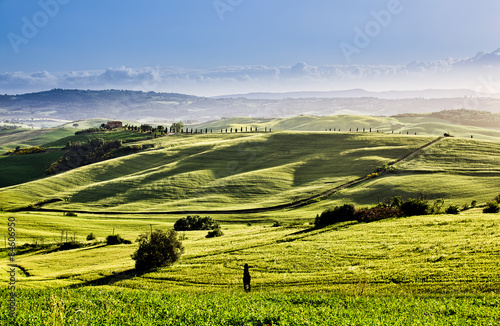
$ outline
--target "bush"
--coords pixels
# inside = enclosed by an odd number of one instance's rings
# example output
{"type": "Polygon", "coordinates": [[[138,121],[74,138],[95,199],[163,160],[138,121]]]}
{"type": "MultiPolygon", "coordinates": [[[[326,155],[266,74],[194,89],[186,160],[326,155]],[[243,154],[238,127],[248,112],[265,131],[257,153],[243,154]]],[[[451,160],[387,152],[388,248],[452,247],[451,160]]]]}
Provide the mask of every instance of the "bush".
{"type": "Polygon", "coordinates": [[[208,217],[201,218],[200,216],[196,215],[194,216],[187,216],[186,218],[182,218],[176,221],[174,225],[174,230],[179,231],[205,230],[213,230],[219,227],[218,223],[213,220],[212,218],[208,217]]]}
{"type": "Polygon", "coordinates": [[[500,194],[498,195],[494,198],[494,199],[496,203],[500,204],[500,194]]]}
{"type": "Polygon", "coordinates": [[[75,217],[78,215],[76,213],[72,212],[67,212],[63,214],[66,216],[75,217]]]}
{"type": "Polygon", "coordinates": [[[41,148],[37,146],[26,148],[21,149],[21,148],[18,146],[12,155],[25,155],[41,153],[46,152],[46,149],[42,147],[43,148],[41,148]]]}
{"type": "Polygon", "coordinates": [[[132,241],[123,239],[120,235],[109,235],[108,237],[107,235],[106,241],[107,245],[128,244],[131,244],[131,242],[132,241]]]}
{"type": "Polygon", "coordinates": [[[72,241],[68,242],[65,242],[59,245],[59,246],[56,250],[56,251],[60,251],[76,249],[84,247],[84,244],[81,243],[76,241],[72,241]]]}
{"type": "Polygon", "coordinates": [[[345,204],[342,206],[338,206],[334,208],[323,211],[320,216],[317,216],[315,220],[315,226],[318,227],[334,224],[339,222],[350,221],[355,220],[354,216],[355,212],[355,207],[351,204],[345,204]]]}
{"type": "Polygon", "coordinates": [[[135,266],[136,270],[147,270],[160,267],[169,266],[178,260],[182,254],[184,250],[182,243],[178,240],[176,231],[172,230],[166,232],[159,230],[157,230],[151,233],[141,234],[137,240],[139,243],[139,247],[136,252],[132,255],[132,259],[136,261],[135,266]]]}
{"type": "Polygon", "coordinates": [[[429,203],[425,200],[421,199],[411,199],[404,201],[401,205],[401,209],[403,212],[404,216],[426,215],[428,215],[431,211],[431,207],[429,203]]]}
{"type": "Polygon", "coordinates": [[[460,210],[459,206],[457,205],[450,205],[447,209],[446,207],[445,213],[448,214],[459,214],[460,210]]]}
{"type": "MultiPolygon", "coordinates": [[[[429,214],[442,214],[442,208],[444,205],[444,199],[436,199],[433,204],[429,212],[429,214]]],[[[425,214],[420,214],[423,215],[425,214]]]]}
{"type": "Polygon", "coordinates": [[[403,216],[403,212],[398,208],[382,207],[373,207],[373,208],[357,210],[354,216],[358,222],[369,222],[395,217],[399,217],[403,216]]]}
{"type": "Polygon", "coordinates": [[[274,224],[270,227],[279,227],[283,226],[283,223],[279,221],[278,221],[274,222],[274,224]]]}
{"type": "Polygon", "coordinates": [[[500,212],[500,207],[498,203],[496,202],[488,202],[483,210],[483,213],[496,213],[500,212]]]}
{"type": "Polygon", "coordinates": [[[94,234],[93,233],[89,233],[91,234],[87,235],[86,240],[88,241],[95,240],[96,238],[94,234]]]}
{"type": "Polygon", "coordinates": [[[217,228],[213,230],[208,232],[208,235],[207,233],[206,238],[210,238],[223,236],[223,233],[221,229],[219,228],[217,228]]]}
{"type": "Polygon", "coordinates": [[[475,208],[477,204],[477,200],[474,200],[472,201],[470,206],[472,207],[470,208],[475,208]]]}

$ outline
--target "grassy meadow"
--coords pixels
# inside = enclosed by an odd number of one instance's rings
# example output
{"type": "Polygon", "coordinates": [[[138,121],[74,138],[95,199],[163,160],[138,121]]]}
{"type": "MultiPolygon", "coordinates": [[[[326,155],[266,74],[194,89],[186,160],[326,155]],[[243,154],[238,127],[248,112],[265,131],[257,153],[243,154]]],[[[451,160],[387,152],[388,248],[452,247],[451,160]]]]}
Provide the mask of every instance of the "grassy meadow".
{"type": "MultiPolygon", "coordinates": [[[[443,133],[432,134],[427,120],[396,121],[375,117],[361,117],[353,122],[338,116],[335,126],[331,118],[298,117],[291,121],[224,120],[226,124],[262,123],[259,127],[272,125],[273,133],[214,133],[193,135],[181,134],[142,141],[136,144],[154,144],[153,148],[21,184],[25,171],[36,175],[52,153],[0,158],[0,181],[21,180],[17,184],[0,189],[0,234],[6,235],[8,218],[16,220],[16,275],[17,317],[12,321],[9,316],[9,263],[6,236],[0,250],[0,325],[423,325],[497,325],[500,321],[500,214],[484,214],[481,207],[500,193],[500,146],[494,134],[479,137],[443,138],[422,149],[443,133]],[[448,204],[465,205],[476,199],[479,205],[455,215],[444,214],[387,219],[370,223],[344,222],[321,228],[313,228],[314,217],[325,209],[346,203],[365,208],[398,194],[405,199],[421,196],[431,200],[442,198],[448,204]],[[138,247],[136,237],[153,229],[170,230],[176,220],[195,210],[202,216],[210,216],[220,223],[224,236],[206,239],[207,231],[179,232],[185,252],[174,265],[145,272],[136,272],[131,255],[138,247]],[[240,210],[293,203],[367,176],[382,167],[386,168],[384,173],[310,202],[305,206],[260,212],[246,213],[240,210]],[[253,292],[245,293],[242,286],[243,266],[246,262],[250,265],[253,292]],[[363,126],[363,122],[386,133],[348,132],[347,123],[363,126]],[[105,244],[105,237],[116,233],[133,243],[110,246],[105,244]],[[390,132],[395,125],[404,128],[426,123],[426,132],[390,132]],[[69,239],[85,244],[82,248],[60,251],[56,245],[69,239]],[[52,199],[62,199],[32,211],[25,210],[29,205],[52,199]],[[340,132],[323,130],[337,127],[345,119],[340,132]],[[96,240],[85,240],[90,232],[96,236],[96,240]],[[312,126],[323,131],[301,131],[312,126]],[[66,216],[63,211],[77,212],[76,216],[66,216]]],[[[42,140],[56,147],[69,139],[62,133],[58,139],[42,140]]],[[[8,147],[17,142],[10,138],[8,147]]]]}
{"type": "MultiPolygon", "coordinates": [[[[499,214],[483,214],[480,209],[470,210],[457,215],[442,215],[392,219],[369,223],[346,222],[316,230],[309,225],[313,217],[299,210],[289,213],[293,221],[281,227],[272,227],[273,220],[256,214],[243,220],[238,217],[214,216],[222,225],[224,236],[214,239],[205,239],[206,231],[181,232],[185,253],[175,265],[145,273],[136,273],[130,256],[138,244],[109,246],[98,243],[81,249],[53,252],[48,248],[17,254],[16,263],[23,268],[18,270],[17,279],[19,308],[18,323],[55,325],[74,324],[90,325],[99,319],[103,324],[152,325],[161,320],[173,325],[254,325],[258,324],[291,325],[329,325],[331,320],[340,325],[416,324],[429,325],[471,324],[476,325],[494,325],[500,318],[498,310],[500,234],[499,214]],[[249,263],[252,277],[252,292],[246,295],[241,288],[242,265],[249,263]]],[[[85,242],[84,236],[92,231],[100,242],[113,231],[132,240],[140,233],[149,231],[149,227],[169,229],[178,216],[101,217],[92,215],[74,217],[34,212],[30,213],[7,213],[2,217],[15,216],[19,226],[17,230],[20,241],[47,243],[59,241],[63,229],[74,231],[78,240],[85,242]]],[[[2,291],[3,300],[7,301],[8,291],[2,291]]],[[[6,252],[2,251],[2,262],[6,261],[6,252]]],[[[4,305],[0,314],[8,314],[4,305]]],[[[1,278],[7,282],[7,276],[4,272],[1,278]]]]}
{"type": "Polygon", "coordinates": [[[379,167],[405,156],[433,139],[429,137],[409,137],[405,135],[320,133],[288,132],[290,133],[177,135],[146,141],[156,146],[151,150],[98,163],[25,184],[11,187],[0,192],[0,199],[4,204],[4,209],[26,206],[46,199],[61,198],[66,201],[44,207],[72,210],[131,211],[153,211],[227,209],[238,209],[278,205],[314,195],[371,173],[379,167]]]}

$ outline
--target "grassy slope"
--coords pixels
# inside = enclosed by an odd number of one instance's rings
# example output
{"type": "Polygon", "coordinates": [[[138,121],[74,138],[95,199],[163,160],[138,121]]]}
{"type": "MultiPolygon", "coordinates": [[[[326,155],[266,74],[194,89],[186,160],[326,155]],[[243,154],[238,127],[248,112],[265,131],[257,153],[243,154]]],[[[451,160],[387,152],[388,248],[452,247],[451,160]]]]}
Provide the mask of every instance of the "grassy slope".
{"type": "MultiPolygon", "coordinates": [[[[457,215],[428,216],[386,220],[367,224],[344,223],[321,229],[310,229],[300,225],[293,228],[272,228],[266,221],[249,226],[243,224],[223,222],[224,237],[206,240],[206,231],[186,232],[187,239],[183,241],[186,250],[180,261],[173,266],[130,278],[108,280],[113,274],[129,270],[134,266],[130,256],[138,245],[100,246],[46,254],[30,253],[18,256],[15,261],[31,275],[18,274],[20,288],[45,288],[79,284],[94,285],[100,280],[106,284],[129,288],[191,292],[216,292],[233,291],[240,288],[241,265],[248,263],[251,267],[254,292],[286,292],[331,291],[355,295],[357,290],[369,295],[390,294],[446,294],[450,295],[481,294],[500,291],[498,266],[500,231],[497,214],[481,214],[476,209],[457,215]]],[[[16,213],[19,237],[23,238],[44,237],[46,242],[53,242],[60,237],[61,230],[69,229],[76,233],[79,240],[92,231],[102,240],[115,227],[115,231],[130,239],[149,229],[149,223],[160,229],[170,228],[176,218],[103,218],[87,216],[71,218],[45,214],[16,213]]],[[[302,223],[311,219],[295,218],[296,222],[302,223]]]]}
{"type": "MultiPolygon", "coordinates": [[[[101,138],[105,140],[117,139],[121,139],[125,141],[131,141],[148,137],[149,135],[136,132],[128,131],[107,132],[103,133],[74,135],[74,131],[65,129],[56,129],[33,133],[27,133],[22,132],[14,137],[8,138],[7,133],[3,139],[0,135],[0,141],[11,142],[1,148],[10,149],[15,148],[19,142],[23,142],[21,147],[34,146],[39,146],[51,149],[59,149],[64,147],[68,141],[75,142],[77,141],[86,142],[94,138],[101,138]],[[28,135],[33,138],[27,139],[28,135]]],[[[53,152],[22,156],[0,156],[0,188],[31,181],[42,178],[46,176],[45,171],[51,164],[56,161],[63,155],[63,151],[55,151],[53,152]]]]}
{"type": "Polygon", "coordinates": [[[244,208],[280,204],[313,195],[372,172],[378,167],[402,157],[431,140],[431,138],[376,134],[306,133],[274,133],[270,134],[251,134],[229,135],[213,134],[193,136],[180,135],[156,140],[158,149],[84,167],[38,181],[0,191],[0,198],[6,208],[25,205],[52,197],[69,198],[70,201],[51,206],[69,209],[153,210],[225,208],[244,208]]]}
{"type": "Polygon", "coordinates": [[[16,146],[26,147],[37,146],[41,146],[49,142],[51,142],[67,136],[74,135],[74,130],[66,129],[40,129],[36,130],[28,130],[0,131],[0,150],[7,151],[16,148],[16,146]]]}
{"type": "Polygon", "coordinates": [[[366,130],[372,129],[373,131],[403,133],[422,135],[439,136],[446,132],[450,133],[456,136],[470,138],[472,134],[476,139],[491,140],[500,140],[500,130],[496,129],[467,126],[451,123],[442,119],[426,117],[377,117],[346,115],[338,115],[325,117],[309,116],[303,116],[279,119],[235,118],[218,121],[213,121],[197,125],[188,126],[194,128],[212,129],[220,133],[220,129],[233,128],[258,127],[260,130],[266,128],[276,130],[321,131],[339,129],[342,131],[346,131],[366,128],[366,130]]]}
{"type": "Polygon", "coordinates": [[[14,156],[0,156],[0,187],[5,187],[30,181],[42,178],[46,176],[45,171],[50,165],[52,163],[56,161],[63,155],[63,151],[56,151],[52,152],[49,152],[37,154],[14,156]]]}
{"type": "Polygon", "coordinates": [[[68,141],[75,142],[79,141],[82,142],[87,142],[92,139],[99,138],[106,140],[120,139],[126,141],[131,141],[144,138],[151,137],[151,135],[133,131],[119,130],[121,131],[114,131],[99,133],[93,133],[74,135],[74,132],[72,135],[61,138],[56,139],[50,142],[44,143],[44,147],[49,148],[61,148],[65,146],[68,141]]]}
{"type": "MultiPolygon", "coordinates": [[[[448,202],[462,203],[474,199],[485,202],[498,193],[500,149],[498,143],[461,139],[446,139],[407,161],[396,165],[396,172],[341,191],[328,199],[300,209],[258,214],[212,216],[221,222],[225,234],[222,238],[205,239],[206,232],[187,232],[186,253],[175,266],[133,277],[113,276],[134,267],[130,255],[138,245],[100,246],[47,254],[28,253],[18,256],[16,261],[32,275],[28,277],[18,270],[18,287],[43,289],[73,285],[110,284],[101,288],[85,290],[19,292],[20,316],[48,324],[102,320],[122,324],[152,323],[159,319],[188,324],[255,324],[259,321],[279,321],[280,325],[294,324],[299,320],[320,325],[326,320],[337,320],[336,324],[411,324],[417,321],[426,324],[495,324],[498,319],[498,259],[500,251],[498,214],[481,214],[479,210],[471,210],[460,214],[391,219],[368,224],[346,223],[319,230],[308,230],[306,226],[291,228],[269,228],[273,220],[282,220],[301,224],[309,222],[326,207],[347,201],[363,204],[375,203],[377,196],[400,195],[411,196],[422,190],[430,197],[446,197],[448,202]],[[254,293],[250,296],[240,296],[241,265],[250,263],[254,293]],[[217,292],[206,297],[198,293],[217,292]],[[431,294],[435,298],[419,298],[431,294]]],[[[159,149],[79,169],[57,176],[4,190],[0,194],[1,205],[33,202],[44,197],[78,194],[80,202],[65,202],[66,207],[87,207],[92,196],[91,191],[97,191],[99,207],[113,206],[123,198],[136,201],[128,207],[124,205],[118,208],[145,209],[158,202],[156,209],[177,206],[154,197],[161,190],[168,189],[167,182],[185,190],[195,185],[206,185],[210,190],[204,198],[229,199],[219,205],[254,206],[269,194],[249,192],[256,202],[239,203],[238,187],[232,187],[230,192],[214,191],[214,175],[223,180],[222,185],[229,186],[233,180],[269,183],[268,178],[287,181],[293,187],[298,174],[305,179],[295,187],[301,196],[311,184],[316,192],[323,183],[356,176],[354,169],[390,161],[430,138],[360,134],[307,134],[303,142],[287,137],[304,137],[299,133],[272,134],[284,138],[275,142],[266,135],[211,135],[188,137],[178,136],[156,140],[159,149]],[[259,159],[259,153],[271,150],[277,154],[271,159],[259,159]],[[320,164],[332,161],[343,165],[345,169],[332,171],[331,165],[320,164]],[[138,191],[150,194],[147,199],[127,186],[141,185],[138,191]],[[322,140],[314,145],[313,139],[320,136],[322,140]],[[381,145],[380,137],[387,137],[381,145]]],[[[64,230],[82,240],[92,231],[101,240],[114,231],[131,240],[151,227],[169,229],[179,216],[91,216],[65,217],[60,214],[36,213],[2,213],[0,219],[16,216],[18,242],[56,242],[64,230]]],[[[212,204],[203,202],[178,200],[179,207],[206,207],[212,204]]],[[[0,251],[1,268],[6,269],[6,251],[0,251]]],[[[285,190],[278,200],[293,199],[285,190]]],[[[7,281],[7,273],[2,273],[0,279],[7,281]]],[[[5,233],[7,228],[2,224],[0,232],[5,233]]]]}

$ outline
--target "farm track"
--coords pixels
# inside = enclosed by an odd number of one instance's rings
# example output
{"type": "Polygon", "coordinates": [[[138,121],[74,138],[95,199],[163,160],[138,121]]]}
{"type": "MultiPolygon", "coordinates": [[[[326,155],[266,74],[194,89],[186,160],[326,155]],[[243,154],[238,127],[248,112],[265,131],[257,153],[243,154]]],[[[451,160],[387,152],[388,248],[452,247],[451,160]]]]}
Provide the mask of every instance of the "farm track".
{"type": "MultiPolygon", "coordinates": [[[[316,195],[290,203],[266,207],[245,209],[225,210],[190,210],[168,211],[142,212],[122,212],[74,210],[50,209],[39,208],[37,211],[61,213],[70,212],[83,214],[104,215],[173,215],[196,214],[212,214],[216,215],[233,214],[246,214],[267,212],[276,211],[287,209],[292,209],[305,206],[312,204],[315,200],[325,198],[343,189],[355,186],[364,182],[370,179],[369,175],[338,186],[316,195]]],[[[410,159],[425,149],[435,144],[445,137],[438,137],[438,138],[424,145],[403,157],[389,164],[391,166],[410,159]]],[[[379,176],[384,175],[387,171],[378,172],[379,176]]],[[[17,211],[28,211],[28,209],[21,209],[17,211]]]]}

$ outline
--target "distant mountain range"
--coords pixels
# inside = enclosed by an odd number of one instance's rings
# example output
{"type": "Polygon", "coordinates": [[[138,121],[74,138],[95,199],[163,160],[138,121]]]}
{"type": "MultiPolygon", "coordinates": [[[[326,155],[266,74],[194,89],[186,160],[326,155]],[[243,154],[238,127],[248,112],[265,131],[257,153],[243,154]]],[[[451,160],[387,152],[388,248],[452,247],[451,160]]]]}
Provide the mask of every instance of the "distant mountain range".
{"type": "Polygon", "coordinates": [[[55,89],[50,91],[17,95],[0,95],[0,121],[29,123],[33,119],[51,119],[73,121],[82,119],[99,118],[152,122],[179,121],[194,123],[233,117],[259,117],[266,118],[281,117],[285,118],[301,115],[313,115],[322,116],[342,114],[375,115],[392,115],[404,113],[421,113],[464,108],[500,113],[500,98],[487,97],[477,98],[476,93],[470,90],[429,90],[417,91],[369,92],[361,89],[327,92],[260,93],[212,98],[173,93],[164,93],[133,91],[107,90],[100,91],[55,89]]]}
{"type": "Polygon", "coordinates": [[[390,91],[374,92],[361,89],[352,89],[350,90],[344,90],[319,92],[297,92],[269,93],[261,92],[257,93],[241,94],[234,94],[214,97],[217,98],[235,98],[258,99],[274,99],[297,98],[360,98],[369,97],[381,99],[400,99],[423,98],[433,99],[440,98],[478,97],[487,97],[500,99],[500,93],[478,93],[472,90],[466,89],[435,89],[419,90],[397,91],[390,91]]]}

